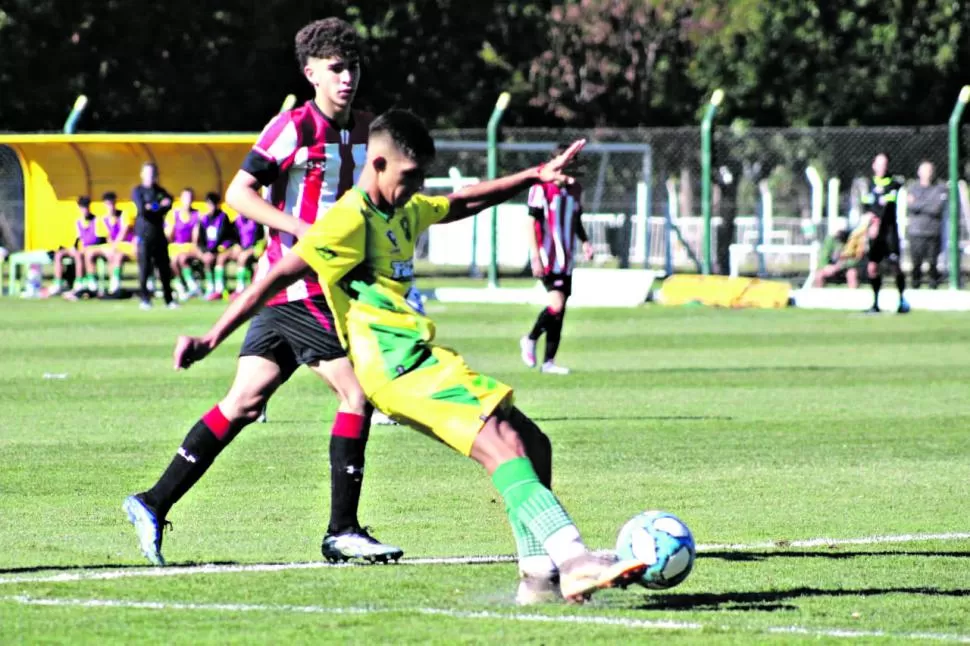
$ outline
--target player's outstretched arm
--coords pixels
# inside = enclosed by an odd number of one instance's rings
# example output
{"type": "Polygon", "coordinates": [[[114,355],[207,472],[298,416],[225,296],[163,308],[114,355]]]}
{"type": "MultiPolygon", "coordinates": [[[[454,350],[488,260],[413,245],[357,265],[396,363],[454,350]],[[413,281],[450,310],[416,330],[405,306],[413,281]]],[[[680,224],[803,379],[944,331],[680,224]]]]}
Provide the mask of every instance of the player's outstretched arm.
{"type": "Polygon", "coordinates": [[[233,178],[227,190],[225,198],[227,203],[234,209],[261,224],[280,231],[292,234],[297,237],[301,237],[310,225],[299,218],[288,216],[263,199],[257,189],[261,184],[255,176],[245,170],[239,170],[233,178]]]}
{"type": "Polygon", "coordinates": [[[173,356],[174,369],[188,369],[192,364],[203,359],[234,331],[253,316],[271,297],[303,277],[309,269],[309,265],[301,258],[294,254],[288,254],[262,279],[256,281],[234,300],[213,327],[202,337],[179,336],[173,356]]]}
{"type": "Polygon", "coordinates": [[[586,143],[585,138],[574,142],[562,153],[543,165],[523,170],[514,174],[468,186],[448,196],[450,202],[449,213],[441,222],[453,222],[475,214],[485,209],[509,200],[523,190],[537,183],[555,182],[569,184],[573,183],[574,179],[566,174],[566,169],[586,143]]]}

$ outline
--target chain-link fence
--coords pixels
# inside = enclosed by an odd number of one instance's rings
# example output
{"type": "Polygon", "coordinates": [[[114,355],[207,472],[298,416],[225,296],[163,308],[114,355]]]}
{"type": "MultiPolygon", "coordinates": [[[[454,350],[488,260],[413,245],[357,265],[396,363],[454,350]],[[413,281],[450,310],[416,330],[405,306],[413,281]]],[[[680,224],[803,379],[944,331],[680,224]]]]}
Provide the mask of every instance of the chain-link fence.
{"type": "MultiPolygon", "coordinates": [[[[860,201],[871,180],[873,157],[882,152],[890,157],[890,173],[914,182],[918,165],[926,159],[936,165],[938,182],[948,180],[948,133],[946,125],[924,127],[816,128],[716,128],[713,141],[712,244],[716,271],[728,273],[730,244],[768,242],[792,246],[817,244],[830,229],[856,225],[860,214],[860,201]]],[[[701,214],[700,129],[693,127],[672,129],[600,129],[596,130],[504,129],[500,141],[552,145],[584,137],[593,142],[644,146],[648,153],[646,164],[641,154],[587,156],[581,172],[586,190],[587,225],[595,227],[598,214],[626,215],[626,219],[607,220],[607,226],[626,228],[609,236],[630,244],[627,249],[614,244],[602,246],[623,263],[643,264],[645,247],[648,265],[693,271],[704,247],[701,214]],[[638,224],[637,207],[645,208],[646,225],[638,224]]],[[[485,177],[487,156],[484,148],[462,150],[450,142],[481,142],[487,138],[484,130],[436,131],[436,140],[450,143],[438,158],[432,174],[445,176],[453,166],[466,176],[485,177]]],[[[499,173],[509,172],[541,161],[545,153],[502,151],[499,158],[499,173]]],[[[797,259],[783,255],[758,268],[768,273],[805,272],[808,258],[797,259]]],[[[960,178],[970,178],[970,125],[962,129],[960,178]]],[[[970,215],[964,206],[960,220],[961,242],[970,238],[967,223],[970,215]]]]}

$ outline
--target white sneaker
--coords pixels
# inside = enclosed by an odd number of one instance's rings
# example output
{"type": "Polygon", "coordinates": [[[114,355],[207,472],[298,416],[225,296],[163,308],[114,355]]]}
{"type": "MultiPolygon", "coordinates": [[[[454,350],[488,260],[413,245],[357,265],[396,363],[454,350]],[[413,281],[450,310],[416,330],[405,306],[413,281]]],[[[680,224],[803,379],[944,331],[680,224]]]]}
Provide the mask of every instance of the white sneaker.
{"type": "Polygon", "coordinates": [[[172,310],[179,309],[180,307],[179,303],[173,300],[166,305],[167,309],[172,310]]]}
{"type": "Polygon", "coordinates": [[[564,375],[568,375],[571,371],[567,368],[556,364],[552,361],[545,361],[540,368],[540,372],[545,374],[564,375]]]}
{"type": "Polygon", "coordinates": [[[147,301],[141,301],[139,305],[139,308],[143,311],[148,311],[152,309],[152,306],[151,302],[147,301]]]}
{"type": "Polygon", "coordinates": [[[371,417],[371,425],[399,425],[399,423],[395,421],[385,414],[380,411],[375,409],[371,417]]]}
{"type": "Polygon", "coordinates": [[[535,355],[536,343],[537,342],[524,335],[520,340],[521,359],[526,366],[533,369],[537,364],[535,355]]]}
{"type": "Polygon", "coordinates": [[[372,563],[386,563],[390,561],[398,561],[403,555],[403,550],[396,546],[384,544],[371,536],[365,528],[357,528],[341,534],[328,534],[324,537],[321,549],[324,558],[331,562],[343,562],[353,559],[357,559],[372,563]]]}

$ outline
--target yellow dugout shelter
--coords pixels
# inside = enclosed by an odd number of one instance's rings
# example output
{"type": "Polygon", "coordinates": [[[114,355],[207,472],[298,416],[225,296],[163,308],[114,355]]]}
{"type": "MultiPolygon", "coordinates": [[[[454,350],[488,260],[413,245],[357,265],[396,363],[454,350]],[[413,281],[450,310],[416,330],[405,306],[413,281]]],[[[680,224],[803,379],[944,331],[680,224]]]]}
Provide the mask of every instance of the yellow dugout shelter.
{"type": "Polygon", "coordinates": [[[139,183],[140,168],[145,161],[155,162],[159,169],[159,183],[177,198],[184,187],[194,188],[197,208],[201,205],[207,192],[223,193],[259,134],[86,134],[0,134],[0,227],[0,233],[16,239],[7,243],[17,249],[21,230],[24,250],[48,250],[71,245],[76,237],[77,198],[82,195],[91,196],[93,213],[101,217],[104,210],[100,200],[103,192],[114,191],[118,196],[118,208],[132,216],[135,208],[130,199],[132,188],[139,183]]]}

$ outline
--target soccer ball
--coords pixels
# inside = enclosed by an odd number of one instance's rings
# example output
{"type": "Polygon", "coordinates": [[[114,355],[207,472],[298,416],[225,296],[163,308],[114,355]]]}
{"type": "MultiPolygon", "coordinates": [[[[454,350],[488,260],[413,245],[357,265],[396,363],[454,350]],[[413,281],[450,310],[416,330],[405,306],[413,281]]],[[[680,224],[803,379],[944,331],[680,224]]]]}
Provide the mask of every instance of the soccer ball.
{"type": "Polygon", "coordinates": [[[646,511],[637,515],[623,526],[617,539],[616,552],[619,560],[634,559],[647,564],[647,569],[638,583],[650,589],[665,589],[674,587],[684,581],[692,570],[696,554],[694,539],[688,527],[679,519],[670,513],[659,511],[646,511]]]}

